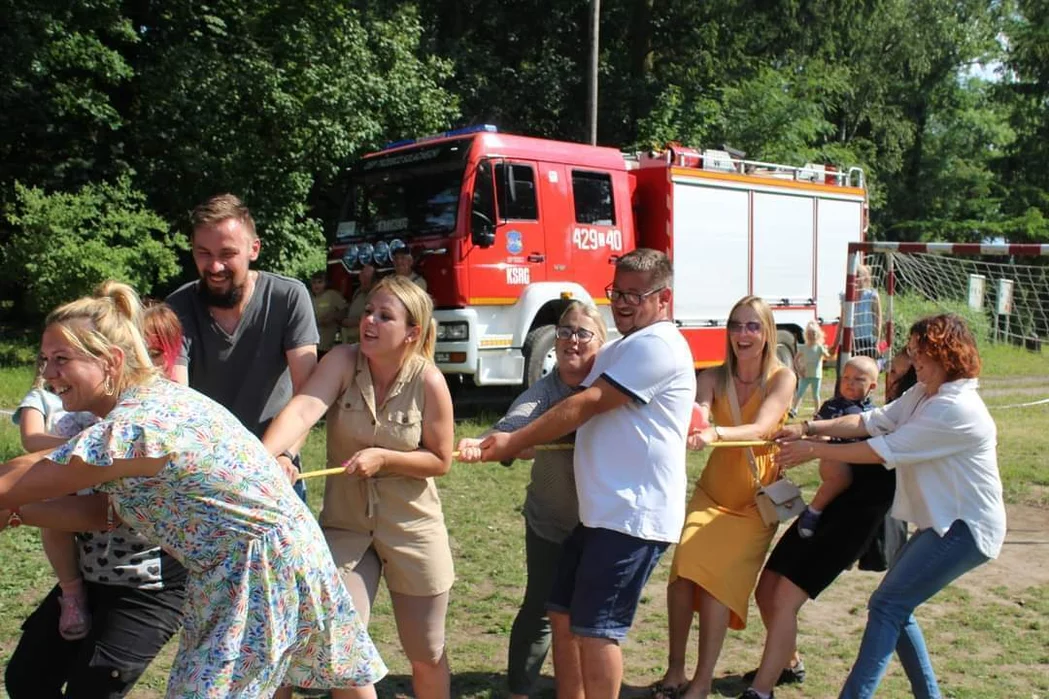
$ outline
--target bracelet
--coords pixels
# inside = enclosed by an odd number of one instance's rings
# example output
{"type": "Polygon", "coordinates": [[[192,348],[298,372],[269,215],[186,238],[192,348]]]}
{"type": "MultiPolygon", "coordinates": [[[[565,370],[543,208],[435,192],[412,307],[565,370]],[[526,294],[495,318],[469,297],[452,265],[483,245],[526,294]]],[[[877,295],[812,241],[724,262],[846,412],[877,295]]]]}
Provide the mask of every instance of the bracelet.
{"type": "Polygon", "coordinates": [[[286,450],[277,456],[286,458],[290,461],[294,462],[296,457],[290,451],[286,450]]]}
{"type": "Polygon", "coordinates": [[[811,425],[811,420],[804,420],[802,423],[802,436],[808,436],[812,434],[811,425]]]}
{"type": "Polygon", "coordinates": [[[714,429],[716,440],[714,441],[722,441],[722,437],[721,435],[719,426],[715,426],[714,429]]]}

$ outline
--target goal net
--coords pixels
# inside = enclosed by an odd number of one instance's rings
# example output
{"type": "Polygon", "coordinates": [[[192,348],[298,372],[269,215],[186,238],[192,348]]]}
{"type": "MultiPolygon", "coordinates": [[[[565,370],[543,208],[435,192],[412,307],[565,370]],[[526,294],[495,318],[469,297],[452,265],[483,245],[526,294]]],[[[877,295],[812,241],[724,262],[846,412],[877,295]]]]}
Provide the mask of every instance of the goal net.
{"type": "Polygon", "coordinates": [[[911,323],[923,316],[941,312],[953,312],[963,316],[980,339],[993,342],[1009,342],[1039,352],[1043,342],[1049,342],[1049,245],[986,245],[970,244],[865,242],[850,244],[842,325],[842,350],[845,359],[857,353],[888,358],[907,343],[906,333],[911,323]]]}

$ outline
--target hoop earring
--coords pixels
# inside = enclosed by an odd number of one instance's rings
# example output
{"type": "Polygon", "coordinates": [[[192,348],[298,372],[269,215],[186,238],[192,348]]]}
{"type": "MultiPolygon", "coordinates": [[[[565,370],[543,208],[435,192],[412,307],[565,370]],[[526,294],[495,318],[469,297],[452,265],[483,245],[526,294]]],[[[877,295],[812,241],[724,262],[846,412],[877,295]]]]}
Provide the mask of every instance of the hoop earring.
{"type": "Polygon", "coordinates": [[[104,379],[103,384],[103,391],[106,396],[112,396],[114,393],[114,387],[112,383],[111,377],[107,374],[104,379]]]}

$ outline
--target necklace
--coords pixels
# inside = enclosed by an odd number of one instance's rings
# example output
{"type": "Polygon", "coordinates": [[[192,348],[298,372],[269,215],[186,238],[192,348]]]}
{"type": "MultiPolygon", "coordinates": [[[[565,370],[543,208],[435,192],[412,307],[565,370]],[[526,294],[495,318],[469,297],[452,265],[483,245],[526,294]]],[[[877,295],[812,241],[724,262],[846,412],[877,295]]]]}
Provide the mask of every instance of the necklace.
{"type": "Polygon", "coordinates": [[[760,376],[759,376],[752,380],[744,380],[737,375],[734,375],[734,379],[743,385],[748,386],[754,384],[760,380],[760,376]]]}

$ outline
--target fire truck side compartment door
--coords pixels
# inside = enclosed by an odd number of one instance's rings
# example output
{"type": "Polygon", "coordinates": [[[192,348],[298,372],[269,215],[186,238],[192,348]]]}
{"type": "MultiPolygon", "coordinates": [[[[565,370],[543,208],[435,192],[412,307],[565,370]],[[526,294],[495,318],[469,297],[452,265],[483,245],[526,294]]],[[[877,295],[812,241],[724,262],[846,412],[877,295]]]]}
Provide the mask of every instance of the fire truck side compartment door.
{"type": "Polygon", "coordinates": [[[762,192],[753,192],[753,294],[762,297],[774,305],[789,299],[788,305],[808,305],[815,295],[814,288],[814,220],[815,198],[807,193],[803,195],[762,192]]]}
{"type": "Polygon", "coordinates": [[[848,243],[862,241],[863,211],[863,202],[859,200],[842,200],[819,198],[817,205],[818,238],[817,257],[818,271],[816,276],[817,292],[817,315],[828,322],[839,318],[841,305],[840,293],[842,289],[845,276],[848,243]]]}
{"type": "Polygon", "coordinates": [[[747,191],[714,187],[695,183],[675,181],[673,185],[674,310],[675,319],[685,325],[704,325],[711,320],[723,321],[734,303],[750,291],[749,239],[749,195],[747,191]]]}

